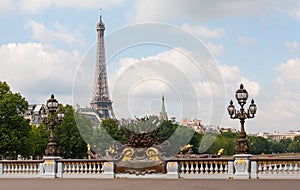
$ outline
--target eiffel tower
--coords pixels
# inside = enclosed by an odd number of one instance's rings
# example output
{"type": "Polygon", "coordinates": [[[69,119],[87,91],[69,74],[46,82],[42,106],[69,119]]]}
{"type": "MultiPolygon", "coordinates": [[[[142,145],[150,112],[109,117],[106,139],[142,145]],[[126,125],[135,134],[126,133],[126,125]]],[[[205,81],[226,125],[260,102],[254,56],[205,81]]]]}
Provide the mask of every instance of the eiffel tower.
{"type": "Polygon", "coordinates": [[[112,106],[112,102],[110,98],[109,91],[107,76],[106,65],[105,55],[104,36],[105,25],[102,20],[102,16],[100,13],[100,18],[99,22],[96,27],[97,33],[97,43],[96,64],[95,77],[94,84],[94,88],[92,100],[90,104],[93,109],[97,110],[101,119],[108,119],[106,118],[116,119],[113,110],[112,106]]]}

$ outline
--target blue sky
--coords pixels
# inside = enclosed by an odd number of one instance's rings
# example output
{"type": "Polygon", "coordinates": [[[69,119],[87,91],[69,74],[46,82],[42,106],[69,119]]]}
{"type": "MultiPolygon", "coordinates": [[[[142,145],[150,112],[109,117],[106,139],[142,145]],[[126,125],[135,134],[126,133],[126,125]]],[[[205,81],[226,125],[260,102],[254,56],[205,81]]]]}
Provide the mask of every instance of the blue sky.
{"type": "MultiPolygon", "coordinates": [[[[160,106],[160,98],[163,93],[166,97],[167,109],[169,116],[175,115],[179,121],[183,117],[202,119],[204,124],[222,125],[229,127],[238,127],[238,121],[230,121],[225,110],[230,99],[234,99],[234,93],[242,81],[251,98],[255,99],[258,109],[256,118],[246,123],[246,130],[250,132],[275,131],[285,132],[292,129],[300,130],[300,85],[300,77],[299,73],[300,65],[300,3],[296,0],[285,1],[281,0],[250,1],[242,0],[225,0],[221,1],[195,0],[182,1],[178,0],[148,0],[140,1],[118,0],[107,1],[103,0],[88,0],[84,1],[76,0],[0,0],[0,80],[8,82],[14,92],[19,92],[31,103],[44,103],[53,92],[60,102],[72,104],[73,98],[72,92],[73,82],[77,72],[85,65],[81,63],[96,42],[96,34],[95,27],[99,19],[99,9],[102,8],[103,20],[106,26],[107,43],[111,45],[114,41],[108,37],[118,36],[120,41],[125,40],[129,35],[133,39],[138,35],[147,40],[150,35],[147,31],[136,30],[134,34],[126,34],[124,28],[132,29],[133,24],[155,23],[163,29],[166,25],[177,30],[182,30],[182,35],[172,41],[184,40],[189,35],[203,44],[201,48],[206,47],[215,59],[215,64],[222,77],[222,81],[215,84],[205,84],[205,77],[194,80],[197,73],[187,73],[183,71],[193,70],[177,60],[183,60],[177,53],[183,48],[187,49],[192,45],[187,43],[182,47],[168,47],[145,45],[127,49],[111,59],[108,68],[111,94],[118,117],[148,114],[159,112],[160,106]],[[130,84],[130,80],[134,81],[149,77],[150,73],[167,83],[177,81],[176,75],[172,77],[168,73],[173,68],[172,72],[184,73],[182,81],[186,80],[191,83],[190,90],[195,92],[199,108],[195,108],[199,113],[193,112],[194,108],[183,108],[182,104],[188,105],[193,104],[188,95],[180,95],[180,90],[185,89],[179,82],[173,84],[174,88],[164,86],[157,81],[147,82],[137,88],[130,86],[125,90],[115,89],[115,87],[130,84]],[[212,119],[213,108],[217,111],[222,121],[212,119]],[[159,60],[151,68],[147,67],[149,60],[159,60]],[[206,86],[215,85],[216,90],[207,92],[206,86]],[[225,93],[222,97],[215,91],[219,89],[225,93]],[[120,79],[127,73],[125,79],[120,84],[120,79]],[[130,115],[122,114],[129,109],[130,115]],[[128,102],[124,104],[124,96],[128,102]],[[144,111],[142,107],[150,107],[144,111]],[[135,69],[138,74],[132,73],[135,69]],[[135,106],[135,103],[143,106],[135,106]],[[140,89],[150,89],[150,91],[140,89]],[[214,105],[217,100],[218,104],[214,105]]],[[[156,34],[153,38],[162,39],[167,37],[156,34]]],[[[93,76],[87,79],[92,80],[93,76]]]]}

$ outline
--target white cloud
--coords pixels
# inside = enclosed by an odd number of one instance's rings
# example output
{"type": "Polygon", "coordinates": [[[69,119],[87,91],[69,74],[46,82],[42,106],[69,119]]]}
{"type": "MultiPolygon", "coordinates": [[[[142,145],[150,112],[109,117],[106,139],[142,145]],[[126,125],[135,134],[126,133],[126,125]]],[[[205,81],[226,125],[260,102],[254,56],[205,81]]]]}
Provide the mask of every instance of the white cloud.
{"type": "Polygon", "coordinates": [[[288,15],[295,19],[300,20],[300,7],[299,9],[289,10],[287,12],[288,15]]]}
{"type": "Polygon", "coordinates": [[[14,8],[14,4],[12,0],[1,0],[0,3],[0,16],[8,13],[12,12],[14,8]]]}
{"type": "Polygon", "coordinates": [[[211,29],[205,26],[200,26],[198,25],[192,26],[186,23],[185,23],[180,27],[183,29],[201,38],[218,38],[222,37],[225,33],[225,29],[221,28],[213,29],[211,29]]]}
{"type": "Polygon", "coordinates": [[[299,45],[297,41],[291,41],[293,42],[289,41],[286,41],[285,44],[285,46],[291,50],[291,53],[296,53],[300,50],[299,45]]]}
{"type": "Polygon", "coordinates": [[[244,36],[240,36],[242,35],[238,36],[238,42],[243,45],[250,46],[255,46],[256,44],[256,40],[252,38],[244,36]]]}
{"type": "Polygon", "coordinates": [[[67,27],[63,26],[62,24],[57,21],[53,23],[53,29],[48,28],[42,23],[37,22],[32,20],[29,20],[26,25],[27,27],[31,29],[32,33],[32,38],[41,42],[45,44],[48,44],[52,42],[56,42],[60,43],[63,42],[70,45],[82,45],[84,44],[84,40],[80,33],[78,29],[73,32],[69,31],[67,27]]]}
{"type": "Polygon", "coordinates": [[[225,51],[225,48],[223,44],[222,43],[218,44],[212,43],[213,42],[209,42],[207,43],[206,44],[207,48],[209,49],[214,56],[223,55],[225,51]]]}
{"type": "Polygon", "coordinates": [[[276,79],[277,84],[283,89],[288,89],[292,90],[292,89],[296,91],[296,92],[300,92],[300,85],[299,87],[300,77],[299,73],[300,69],[300,58],[297,58],[288,60],[287,61],[286,63],[283,63],[277,67],[276,66],[276,70],[279,74],[279,75],[276,79]]]}
{"type": "Polygon", "coordinates": [[[176,115],[178,120],[184,117],[200,117],[206,123],[212,122],[213,125],[219,121],[209,118],[223,118],[224,101],[224,89],[230,98],[242,81],[250,92],[252,96],[258,96],[261,86],[257,83],[241,76],[238,68],[234,66],[220,65],[214,70],[206,69],[207,65],[212,64],[210,60],[204,59],[196,66],[192,60],[193,53],[185,51],[189,56],[182,55],[178,50],[182,48],[175,48],[149,57],[138,59],[127,58],[119,60],[119,68],[109,77],[112,96],[115,112],[118,117],[129,117],[134,115],[141,116],[147,113],[158,114],[160,110],[159,106],[154,109],[148,110],[154,101],[159,101],[162,94],[166,96],[168,112],[171,115],[176,115]],[[223,77],[223,80],[214,80],[219,71],[223,77]],[[223,86],[225,83],[225,90],[223,86]]]}
{"type": "Polygon", "coordinates": [[[68,103],[72,103],[71,95],[72,91],[72,84],[76,65],[80,59],[80,54],[76,51],[69,53],[59,49],[50,46],[46,46],[38,43],[12,43],[0,46],[0,59],[1,60],[0,81],[6,81],[10,85],[13,91],[21,93],[31,103],[43,103],[50,97],[44,95],[54,93],[60,102],[68,103]]]}
{"type": "Polygon", "coordinates": [[[18,12],[27,13],[31,14],[40,13],[52,7],[65,8],[86,9],[98,9],[100,8],[105,9],[109,9],[115,6],[119,6],[123,4],[125,0],[87,0],[84,1],[80,0],[30,0],[21,0],[17,1],[13,0],[1,0],[0,5],[0,14],[2,13],[7,14],[12,13],[12,12],[8,10],[13,10],[18,12]]]}
{"type": "Polygon", "coordinates": [[[136,22],[151,21],[165,21],[171,19],[190,19],[198,21],[210,19],[238,16],[244,16],[261,13],[266,10],[283,7],[287,7],[287,3],[289,8],[293,7],[298,2],[294,1],[289,3],[283,0],[263,0],[265,1],[255,0],[250,1],[246,0],[238,0],[240,1],[232,0],[213,1],[201,0],[192,0],[188,1],[174,0],[166,0],[162,1],[158,0],[146,0],[140,1],[136,0],[135,3],[135,11],[127,16],[130,21],[136,22]]]}

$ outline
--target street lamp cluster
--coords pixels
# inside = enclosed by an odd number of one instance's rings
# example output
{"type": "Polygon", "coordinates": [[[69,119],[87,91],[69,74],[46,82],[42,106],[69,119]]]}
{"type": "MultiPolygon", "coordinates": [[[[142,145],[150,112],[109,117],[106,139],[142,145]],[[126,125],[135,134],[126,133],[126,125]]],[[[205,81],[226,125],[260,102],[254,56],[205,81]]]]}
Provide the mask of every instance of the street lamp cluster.
{"type": "Polygon", "coordinates": [[[55,125],[61,124],[63,119],[64,115],[61,110],[59,106],[58,101],[55,99],[53,94],[52,94],[50,99],[49,99],[46,104],[46,108],[47,109],[43,108],[41,115],[42,120],[45,125],[49,125],[50,131],[50,137],[48,143],[47,150],[46,148],[45,155],[48,156],[58,156],[59,150],[58,152],[57,145],[55,140],[54,129],[55,125]],[[55,114],[57,110],[58,108],[58,113],[56,116],[55,114]],[[49,113],[49,118],[47,113],[47,112],[49,113]]]}
{"type": "Polygon", "coordinates": [[[230,100],[230,103],[227,109],[231,119],[239,119],[241,124],[241,127],[240,136],[238,140],[238,144],[236,147],[236,153],[241,154],[248,154],[249,152],[248,140],[246,138],[246,133],[244,127],[245,119],[249,119],[254,118],[255,115],[257,110],[256,104],[255,104],[253,98],[250,105],[248,109],[246,110],[244,109],[244,105],[245,105],[248,98],[248,93],[244,87],[242,83],[239,88],[236,92],[236,98],[238,102],[238,104],[242,107],[238,110],[236,110],[232,100],[230,100]]]}

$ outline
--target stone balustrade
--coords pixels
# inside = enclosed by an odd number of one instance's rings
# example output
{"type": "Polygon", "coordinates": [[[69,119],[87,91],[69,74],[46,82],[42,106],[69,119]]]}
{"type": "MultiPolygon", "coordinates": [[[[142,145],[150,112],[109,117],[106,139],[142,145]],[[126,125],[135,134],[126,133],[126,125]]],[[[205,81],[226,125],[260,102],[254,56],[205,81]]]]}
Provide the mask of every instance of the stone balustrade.
{"type": "Polygon", "coordinates": [[[206,159],[186,160],[180,160],[179,163],[179,169],[180,177],[185,178],[229,178],[228,169],[228,165],[231,165],[228,163],[233,163],[233,159],[223,159],[217,158],[219,159],[212,158],[208,158],[206,159]]]}
{"type": "MultiPolygon", "coordinates": [[[[184,178],[207,179],[237,179],[241,178],[248,179],[300,179],[300,157],[266,158],[252,157],[248,155],[242,156],[244,155],[233,156],[235,157],[221,158],[179,158],[167,161],[165,165],[166,169],[166,173],[154,174],[149,174],[146,176],[140,176],[143,178],[158,178],[184,178]]],[[[115,164],[111,161],[94,159],[90,160],[86,159],[62,159],[59,157],[49,157],[42,160],[22,160],[18,161],[14,160],[4,160],[0,161],[0,178],[68,178],[115,178],[123,174],[115,174],[114,170],[115,164]]],[[[132,177],[132,175],[123,175],[127,177],[132,177]]]]}
{"type": "Polygon", "coordinates": [[[19,161],[2,161],[0,164],[0,177],[12,177],[21,178],[26,177],[24,178],[31,177],[38,177],[42,174],[42,170],[43,161],[41,160],[23,160],[19,161]]]}
{"type": "Polygon", "coordinates": [[[252,167],[251,168],[251,172],[252,178],[267,179],[281,178],[282,179],[286,178],[289,179],[293,178],[300,179],[300,158],[296,159],[297,158],[258,158],[256,159],[251,159],[251,163],[252,167]]]}
{"type": "Polygon", "coordinates": [[[58,165],[58,170],[61,178],[112,178],[114,177],[113,170],[113,163],[107,161],[101,160],[90,160],[86,159],[70,160],[62,159],[57,161],[58,165]]]}

